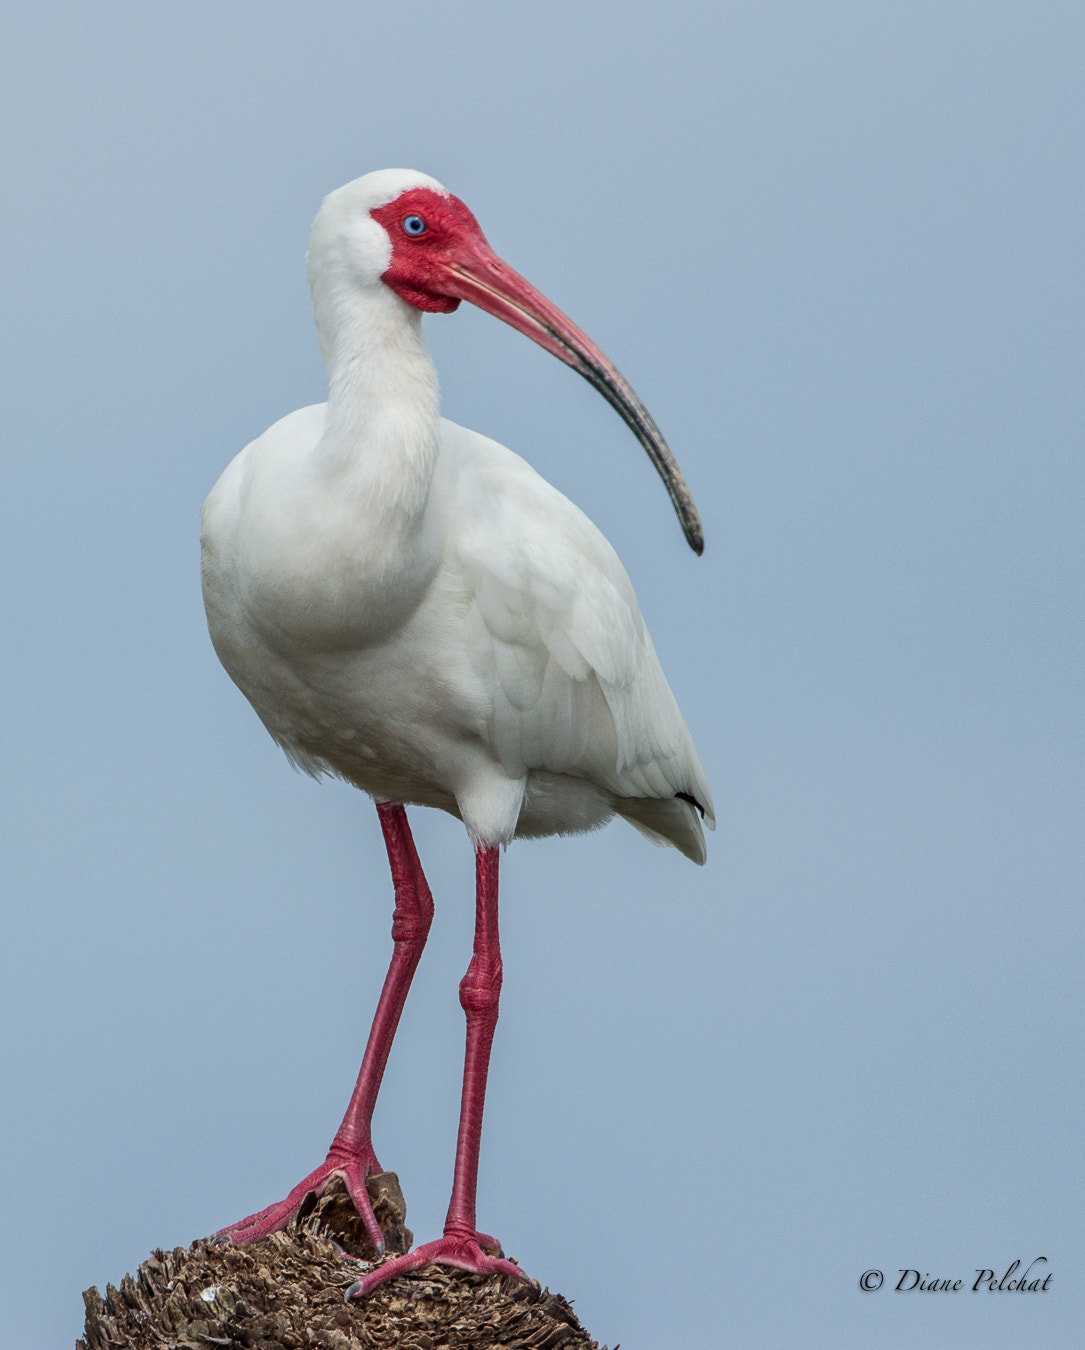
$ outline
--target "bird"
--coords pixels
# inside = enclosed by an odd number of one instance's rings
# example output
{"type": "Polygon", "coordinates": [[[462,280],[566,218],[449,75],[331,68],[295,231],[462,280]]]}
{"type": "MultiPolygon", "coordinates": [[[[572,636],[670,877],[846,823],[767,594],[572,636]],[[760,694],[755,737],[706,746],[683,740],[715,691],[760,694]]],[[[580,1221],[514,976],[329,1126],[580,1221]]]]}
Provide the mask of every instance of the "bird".
{"type": "Polygon", "coordinates": [[[524,1273],[476,1223],[476,1188],[485,1090],[502,980],[498,919],[499,859],[513,838],[585,832],[620,816],[655,843],[674,847],[698,864],[706,860],[703,826],[714,827],[712,799],[701,762],[660,665],[627,574],[610,544],[585,514],[513,452],[440,416],[436,371],[423,334],[423,315],[452,313],[465,300],[512,326],[586,378],[625,419],[664,481],[688,543],[700,555],[704,536],[687,484],[655,422],[615,366],[579,328],[495,253],[468,207],[428,174],[399,169],[370,172],[327,195],[312,226],[307,261],[315,324],[328,375],[328,401],[284,416],[230,461],[206,501],[202,518],[202,583],[210,637],[222,664],[293,765],[317,777],[331,774],[364,791],[376,805],[393,880],[393,952],[352,1096],[325,1160],[278,1202],[219,1231],[219,1242],[252,1243],[285,1226],[307,1197],[341,1176],[378,1255],[346,1296],[359,1298],[390,1278],[433,1263],[521,1279],[524,1273]],[[373,1110],[396,1029],[433,918],[434,904],[408,824],[407,806],[436,807],[462,820],[476,855],[473,956],[458,989],[466,1020],[466,1050],[452,1193],[442,1236],[405,1254],[389,1257],[365,1184],[380,1168],[371,1137],[373,1110]]]}

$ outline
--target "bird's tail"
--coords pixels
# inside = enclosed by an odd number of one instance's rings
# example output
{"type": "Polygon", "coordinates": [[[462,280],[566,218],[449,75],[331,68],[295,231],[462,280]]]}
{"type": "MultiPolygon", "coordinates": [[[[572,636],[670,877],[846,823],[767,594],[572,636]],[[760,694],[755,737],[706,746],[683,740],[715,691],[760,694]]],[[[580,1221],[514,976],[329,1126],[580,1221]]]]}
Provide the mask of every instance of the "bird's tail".
{"type": "Polygon", "coordinates": [[[703,828],[697,806],[690,798],[676,796],[669,798],[617,798],[614,804],[616,811],[651,841],[660,846],[674,846],[698,865],[706,863],[707,854],[703,828]]]}

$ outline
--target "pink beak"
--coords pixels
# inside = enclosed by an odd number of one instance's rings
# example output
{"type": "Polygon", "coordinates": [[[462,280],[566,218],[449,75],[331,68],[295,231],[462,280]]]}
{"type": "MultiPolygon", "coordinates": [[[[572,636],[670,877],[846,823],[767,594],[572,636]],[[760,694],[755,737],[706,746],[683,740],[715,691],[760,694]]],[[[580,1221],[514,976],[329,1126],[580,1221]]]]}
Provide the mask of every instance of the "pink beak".
{"type": "Polygon", "coordinates": [[[471,303],[514,327],[581,374],[618,412],[643,445],[667,489],[690,547],[699,555],[703,553],[705,537],[689,488],[675,459],[654,420],[620,372],[586,334],[526,280],[500,259],[481,235],[455,249],[442,261],[442,292],[471,303]]]}

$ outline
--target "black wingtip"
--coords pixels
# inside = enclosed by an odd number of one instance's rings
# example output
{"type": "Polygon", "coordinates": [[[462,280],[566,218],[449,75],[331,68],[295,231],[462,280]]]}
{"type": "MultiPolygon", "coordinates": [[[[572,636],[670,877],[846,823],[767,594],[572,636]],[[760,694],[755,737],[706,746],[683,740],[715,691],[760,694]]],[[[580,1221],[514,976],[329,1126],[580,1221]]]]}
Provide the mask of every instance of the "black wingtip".
{"type": "Polygon", "coordinates": [[[691,794],[681,791],[674,794],[675,798],[682,800],[693,806],[700,814],[702,820],[705,819],[705,809],[691,794]]]}

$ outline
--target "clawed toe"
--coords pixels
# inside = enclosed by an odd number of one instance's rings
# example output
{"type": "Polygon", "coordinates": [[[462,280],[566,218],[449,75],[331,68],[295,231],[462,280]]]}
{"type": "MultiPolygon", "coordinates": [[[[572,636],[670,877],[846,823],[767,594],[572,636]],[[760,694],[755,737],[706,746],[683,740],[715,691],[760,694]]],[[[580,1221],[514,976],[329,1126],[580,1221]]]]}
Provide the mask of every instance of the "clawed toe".
{"type": "Polygon", "coordinates": [[[232,1244],[243,1245],[259,1241],[286,1227],[302,1207],[310,1194],[322,1195],[330,1180],[336,1176],[341,1177],[378,1258],[384,1255],[386,1248],[384,1236],[373,1210],[373,1205],[366,1188],[366,1174],[364,1168],[354,1163],[343,1163],[329,1159],[295,1186],[285,1199],[218,1231],[212,1240],[216,1245],[232,1244]]]}
{"type": "Polygon", "coordinates": [[[434,1264],[445,1265],[484,1275],[503,1275],[522,1282],[528,1278],[515,1263],[502,1257],[500,1244],[492,1236],[477,1234],[452,1234],[423,1245],[405,1255],[393,1258],[375,1267],[348,1288],[345,1295],[346,1301],[367,1295],[378,1286],[400,1275],[434,1264]]]}

